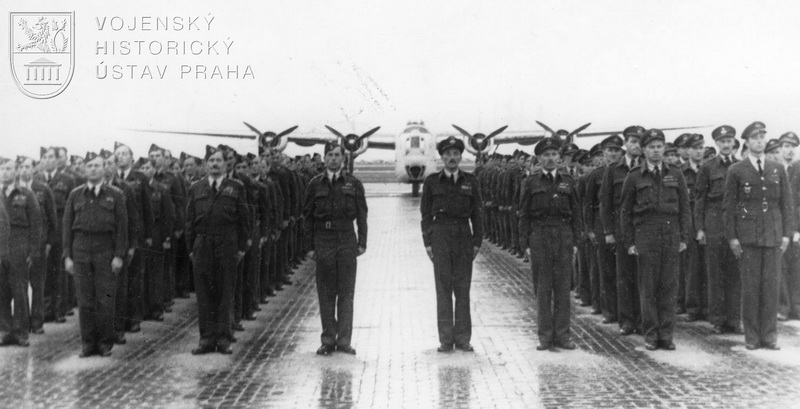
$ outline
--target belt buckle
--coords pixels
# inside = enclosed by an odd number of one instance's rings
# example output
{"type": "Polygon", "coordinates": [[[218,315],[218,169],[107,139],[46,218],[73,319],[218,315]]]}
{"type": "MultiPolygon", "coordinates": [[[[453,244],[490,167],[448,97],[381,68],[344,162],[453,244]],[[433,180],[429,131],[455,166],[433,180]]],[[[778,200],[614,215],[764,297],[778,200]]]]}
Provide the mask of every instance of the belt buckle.
{"type": "Polygon", "coordinates": [[[763,203],[762,201],[762,208],[763,212],[767,212],[768,208],[768,204],[765,200],[763,203]]]}
{"type": "Polygon", "coordinates": [[[326,223],[325,221],[325,229],[331,229],[331,221],[327,221],[326,223]]]}

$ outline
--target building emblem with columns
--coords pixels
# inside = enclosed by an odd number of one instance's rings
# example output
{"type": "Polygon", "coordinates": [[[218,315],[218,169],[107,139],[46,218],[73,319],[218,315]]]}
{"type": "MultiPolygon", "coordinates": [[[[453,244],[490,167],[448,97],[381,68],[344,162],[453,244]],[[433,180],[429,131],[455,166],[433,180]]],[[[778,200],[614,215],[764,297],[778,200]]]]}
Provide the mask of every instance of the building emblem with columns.
{"type": "Polygon", "coordinates": [[[10,16],[10,55],[12,76],[20,91],[32,98],[43,99],[55,97],[65,90],[72,78],[75,64],[74,42],[75,12],[54,12],[50,13],[12,12],[10,16]]]}

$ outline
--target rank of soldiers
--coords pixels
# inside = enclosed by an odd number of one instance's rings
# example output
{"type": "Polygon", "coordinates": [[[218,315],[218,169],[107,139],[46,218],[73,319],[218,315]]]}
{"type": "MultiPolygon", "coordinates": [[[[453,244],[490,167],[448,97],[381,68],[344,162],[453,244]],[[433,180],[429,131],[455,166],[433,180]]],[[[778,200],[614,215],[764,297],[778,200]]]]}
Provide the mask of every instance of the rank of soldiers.
{"type": "MultiPolygon", "coordinates": [[[[646,349],[674,350],[673,333],[677,315],[688,321],[708,320],[716,334],[743,334],[746,349],[778,349],[776,321],[800,318],[800,212],[800,167],[793,161],[800,139],[791,131],[768,141],[765,124],[753,121],[739,136],[732,126],[718,126],[711,134],[716,147],[706,147],[703,135],[687,133],[668,143],[662,130],[631,126],[587,150],[552,136],[541,140],[530,153],[484,156],[472,174],[459,169],[465,143],[452,136],[436,144],[445,168],[426,178],[420,203],[422,240],[434,266],[440,351],[472,351],[469,291],[473,262],[485,239],[530,264],[538,314],[539,350],[576,349],[570,329],[571,293],[606,324],[618,326],[620,335],[641,334],[646,349]]],[[[315,262],[322,326],[320,356],[336,351],[355,354],[351,341],[357,257],[367,252],[367,207],[362,183],[343,169],[344,147],[331,142],[323,155],[288,157],[273,148],[242,156],[227,145],[207,146],[204,159],[184,154],[175,159],[168,150],[152,144],[147,156],[134,160],[134,151],[118,142],[113,149],[70,157],[63,147],[42,148],[40,158],[0,158],[0,344],[28,346],[30,334],[43,335],[45,322],[64,323],[77,307],[82,347],[80,356],[109,356],[114,345],[126,343],[125,334],[139,332],[143,320],[163,321],[175,300],[196,292],[200,338],[192,354],[230,353],[242,320],[252,320],[271,296],[291,283],[291,272],[308,257],[315,262]]]]}
{"type": "Polygon", "coordinates": [[[674,350],[673,331],[677,315],[685,315],[685,321],[709,321],[714,334],[744,334],[746,349],[778,349],[776,320],[800,319],[800,214],[795,203],[800,203],[800,167],[793,159],[800,140],[792,131],[773,139],[766,139],[766,125],[755,121],[737,138],[737,131],[729,125],[718,126],[711,134],[716,147],[706,146],[703,135],[687,133],[668,143],[662,131],[631,125],[619,135],[611,135],[587,151],[551,138],[538,143],[532,156],[522,151],[486,157],[475,170],[483,200],[483,229],[486,239],[530,264],[538,306],[539,350],[574,348],[569,329],[569,292],[572,288],[581,306],[590,307],[593,314],[602,315],[602,324],[618,325],[620,335],[642,334],[646,350],[674,350]]]}
{"type": "Polygon", "coordinates": [[[77,308],[82,347],[79,356],[109,356],[114,345],[126,343],[125,334],[139,332],[143,320],[163,321],[177,298],[188,298],[191,291],[198,295],[200,342],[193,354],[216,352],[230,354],[235,331],[243,331],[242,320],[252,320],[269,298],[291,283],[290,274],[305,258],[305,218],[302,214],[303,192],[312,178],[323,171],[320,155],[289,157],[275,150],[263,149],[258,154],[240,155],[228,146],[208,147],[205,159],[183,154],[177,159],[164,149],[152,144],[147,155],[136,160],[131,148],[118,142],[113,149],[70,157],[64,147],[42,148],[40,158],[0,158],[0,182],[2,186],[0,217],[0,344],[28,346],[30,334],[44,334],[44,322],[63,323],[77,308]]]}

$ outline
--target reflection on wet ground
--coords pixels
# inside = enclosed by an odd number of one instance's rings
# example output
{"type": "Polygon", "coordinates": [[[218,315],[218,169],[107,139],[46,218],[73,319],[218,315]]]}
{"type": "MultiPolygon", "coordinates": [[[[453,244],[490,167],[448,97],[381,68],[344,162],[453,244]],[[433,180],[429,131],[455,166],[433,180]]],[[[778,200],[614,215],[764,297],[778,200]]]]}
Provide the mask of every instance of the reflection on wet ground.
{"type": "Polygon", "coordinates": [[[714,336],[708,323],[678,323],[676,338],[677,352],[645,351],[640,337],[618,337],[614,325],[604,325],[584,307],[573,308],[573,338],[579,347],[576,351],[536,352],[536,316],[528,265],[487,244],[476,261],[472,290],[473,339],[474,353],[438,354],[432,266],[420,241],[418,199],[410,198],[410,185],[367,185],[370,229],[368,252],[359,259],[353,344],[359,353],[355,356],[336,353],[329,357],[316,356],[320,329],[312,263],[304,263],[293,276],[295,284],[271,299],[255,321],[244,321],[246,331],[238,333],[233,356],[214,354],[199,357],[189,354],[197,341],[195,300],[178,300],[164,323],[146,322],[141,333],[127,335],[128,344],[114,348],[112,358],[78,359],[77,317],[71,317],[66,324],[46,324],[44,336],[31,336],[31,348],[0,347],[0,407],[108,408],[113,407],[410,407],[521,407],[663,407],[776,408],[800,406],[800,324],[796,321],[779,324],[781,351],[746,351],[741,336],[714,336]]]}

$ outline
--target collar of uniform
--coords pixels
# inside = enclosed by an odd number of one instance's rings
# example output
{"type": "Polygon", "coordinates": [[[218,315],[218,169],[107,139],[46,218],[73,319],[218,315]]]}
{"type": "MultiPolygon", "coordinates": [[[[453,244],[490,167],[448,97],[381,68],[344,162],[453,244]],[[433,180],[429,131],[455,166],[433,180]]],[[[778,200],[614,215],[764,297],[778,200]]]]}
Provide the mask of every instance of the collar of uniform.
{"type": "Polygon", "coordinates": [[[691,160],[690,160],[686,163],[688,163],[688,168],[696,172],[699,170],[700,164],[695,162],[691,160]]]}
{"type": "Polygon", "coordinates": [[[551,174],[552,174],[554,181],[558,177],[559,173],[558,174],[558,169],[556,168],[552,170],[548,171],[543,168],[541,169],[542,177],[546,177],[546,175],[551,174]]]}
{"type": "Polygon", "coordinates": [[[340,169],[335,172],[331,172],[330,170],[326,169],[325,171],[326,179],[329,181],[337,180],[341,178],[342,176],[342,169],[340,169]]]}
{"type": "Polygon", "coordinates": [[[227,175],[223,174],[216,178],[210,175],[207,176],[209,187],[213,184],[214,181],[217,181],[217,188],[219,188],[219,187],[226,177],[226,176],[227,175]]]}
{"type": "MultiPolygon", "coordinates": [[[[652,164],[648,161],[646,161],[646,165],[644,168],[643,172],[647,172],[652,173],[653,169],[655,169],[656,166],[652,164]]],[[[667,172],[669,168],[666,164],[662,161],[658,167],[660,172],[667,172]]]]}
{"type": "Polygon", "coordinates": [[[751,163],[755,169],[759,169],[758,168],[757,160],[760,160],[762,169],[764,169],[766,162],[766,157],[764,153],[758,156],[756,156],[751,153],[747,155],[751,163]]]}
{"type": "Polygon", "coordinates": [[[450,172],[445,168],[443,168],[443,175],[447,177],[448,179],[452,176],[455,176],[456,180],[459,180],[460,178],[460,174],[459,169],[455,169],[457,170],[454,172],[450,172]]]}
{"type": "Polygon", "coordinates": [[[91,192],[96,192],[97,195],[100,196],[99,195],[102,191],[103,182],[101,181],[100,183],[96,184],[91,184],[93,183],[87,181],[86,184],[87,189],[85,190],[88,192],[93,191],[91,192]]]}
{"type": "Polygon", "coordinates": [[[27,182],[24,181],[20,179],[20,180],[17,181],[18,186],[23,187],[27,189],[32,191],[32,185],[33,179],[32,179],[27,182]]]}
{"type": "Polygon", "coordinates": [[[633,161],[637,158],[633,158],[628,155],[624,155],[622,159],[622,163],[624,163],[629,169],[633,168],[633,161]]]}

